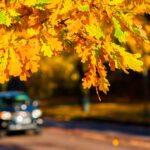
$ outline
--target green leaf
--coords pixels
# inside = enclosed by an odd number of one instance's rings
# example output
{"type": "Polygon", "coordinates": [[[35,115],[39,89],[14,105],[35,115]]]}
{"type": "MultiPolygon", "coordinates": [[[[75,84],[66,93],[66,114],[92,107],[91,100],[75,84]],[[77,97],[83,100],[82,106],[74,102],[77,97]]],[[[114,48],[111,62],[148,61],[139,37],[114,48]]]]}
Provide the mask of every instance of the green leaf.
{"type": "Polygon", "coordinates": [[[20,16],[20,14],[13,10],[8,10],[8,11],[10,15],[10,16],[15,17],[20,16]]]}
{"type": "Polygon", "coordinates": [[[6,22],[6,12],[7,11],[3,10],[1,11],[0,12],[0,24],[5,24],[6,22]]]}
{"type": "Polygon", "coordinates": [[[119,41],[119,42],[123,43],[121,42],[126,42],[127,41],[126,36],[127,36],[127,32],[125,32],[121,30],[121,26],[118,21],[114,16],[113,19],[115,30],[115,36],[119,41]]]}
{"type": "Polygon", "coordinates": [[[38,4],[47,4],[51,2],[53,0],[39,0],[35,3],[38,4]]]}
{"type": "Polygon", "coordinates": [[[101,26],[92,25],[90,26],[88,26],[87,25],[86,30],[89,34],[90,36],[95,37],[98,39],[102,38],[106,38],[105,37],[100,27],[101,26]]]}
{"type": "Polygon", "coordinates": [[[109,2],[109,5],[117,5],[122,3],[123,2],[125,1],[123,0],[113,0],[109,2]]]}
{"type": "Polygon", "coordinates": [[[41,10],[45,10],[45,7],[44,6],[50,3],[52,0],[39,0],[35,3],[34,7],[41,10]]]}
{"type": "Polygon", "coordinates": [[[0,66],[6,66],[7,64],[8,54],[8,50],[7,50],[4,55],[4,57],[0,59],[0,66]]]}
{"type": "Polygon", "coordinates": [[[89,11],[90,8],[89,5],[83,5],[79,4],[78,9],[83,12],[85,11],[89,11]]]}
{"type": "Polygon", "coordinates": [[[7,26],[8,28],[10,26],[12,21],[11,22],[11,18],[7,15],[5,10],[1,10],[3,11],[0,11],[0,24],[3,24],[7,26]]]}
{"type": "Polygon", "coordinates": [[[120,46],[121,45],[118,45],[114,43],[112,43],[112,47],[116,50],[114,51],[118,51],[120,54],[122,58],[123,66],[124,64],[124,69],[129,69],[140,72],[141,71],[142,71],[143,62],[140,60],[138,59],[141,58],[141,54],[132,54],[126,51],[125,52],[125,48],[120,46]]]}
{"type": "Polygon", "coordinates": [[[51,47],[45,43],[42,39],[40,39],[42,46],[41,50],[44,54],[44,56],[52,57],[53,53],[51,47]]]}

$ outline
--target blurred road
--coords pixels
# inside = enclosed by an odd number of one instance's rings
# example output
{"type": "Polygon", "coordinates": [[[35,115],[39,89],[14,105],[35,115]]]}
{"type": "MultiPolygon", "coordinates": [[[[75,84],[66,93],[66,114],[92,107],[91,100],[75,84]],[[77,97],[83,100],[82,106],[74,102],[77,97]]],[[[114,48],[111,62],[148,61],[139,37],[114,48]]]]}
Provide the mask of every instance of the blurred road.
{"type": "Polygon", "coordinates": [[[44,126],[42,135],[27,135],[22,134],[18,135],[10,135],[2,139],[0,139],[0,150],[150,150],[150,128],[132,127],[120,126],[109,124],[101,124],[88,122],[70,121],[58,121],[54,120],[50,119],[52,120],[46,120],[44,126]]]}

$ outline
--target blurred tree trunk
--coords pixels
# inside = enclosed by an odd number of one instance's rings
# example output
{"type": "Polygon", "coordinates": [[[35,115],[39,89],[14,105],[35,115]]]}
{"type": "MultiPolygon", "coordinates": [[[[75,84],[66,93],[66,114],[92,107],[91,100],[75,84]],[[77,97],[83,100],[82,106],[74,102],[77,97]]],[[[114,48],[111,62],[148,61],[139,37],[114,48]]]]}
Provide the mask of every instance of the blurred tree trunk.
{"type": "Polygon", "coordinates": [[[88,89],[84,89],[82,85],[82,79],[84,76],[83,65],[79,59],[77,67],[79,71],[80,75],[79,83],[78,87],[79,85],[79,94],[80,98],[79,99],[79,103],[81,106],[83,111],[85,112],[89,112],[90,106],[90,96],[89,98],[90,90],[88,89]]]}
{"type": "Polygon", "coordinates": [[[148,79],[148,70],[145,70],[143,73],[143,91],[144,105],[144,116],[148,116],[149,114],[148,106],[149,102],[149,92],[148,79]]]}
{"type": "MultiPolygon", "coordinates": [[[[148,106],[149,102],[149,87],[148,80],[149,82],[148,77],[148,69],[143,72],[143,77],[144,91],[144,100],[145,104],[144,111],[144,115],[147,116],[149,115],[149,110],[148,106]]],[[[148,18],[146,19],[150,21],[150,14],[145,14],[145,17],[148,18]]]]}

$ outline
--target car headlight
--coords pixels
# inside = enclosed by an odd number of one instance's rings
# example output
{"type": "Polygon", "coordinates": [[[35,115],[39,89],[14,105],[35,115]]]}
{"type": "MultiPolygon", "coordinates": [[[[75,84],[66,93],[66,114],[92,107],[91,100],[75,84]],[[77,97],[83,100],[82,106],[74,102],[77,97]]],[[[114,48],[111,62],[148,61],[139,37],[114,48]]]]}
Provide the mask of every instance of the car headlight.
{"type": "Polygon", "coordinates": [[[37,118],[41,116],[42,115],[42,111],[39,109],[35,109],[37,110],[33,110],[32,115],[33,118],[37,118]]]}
{"type": "Polygon", "coordinates": [[[6,111],[2,111],[4,112],[0,112],[0,119],[5,120],[10,120],[11,118],[11,113],[6,111]]]}

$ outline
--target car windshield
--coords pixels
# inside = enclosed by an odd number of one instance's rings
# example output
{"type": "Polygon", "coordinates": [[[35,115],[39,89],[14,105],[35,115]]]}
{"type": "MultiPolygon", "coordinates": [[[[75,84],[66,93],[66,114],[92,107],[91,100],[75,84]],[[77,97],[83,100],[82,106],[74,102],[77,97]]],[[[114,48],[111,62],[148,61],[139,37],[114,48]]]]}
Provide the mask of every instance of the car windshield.
{"type": "Polygon", "coordinates": [[[17,94],[19,95],[12,96],[8,96],[0,97],[0,108],[4,108],[10,106],[22,105],[23,104],[30,105],[31,101],[28,95],[24,94],[17,94]]]}

